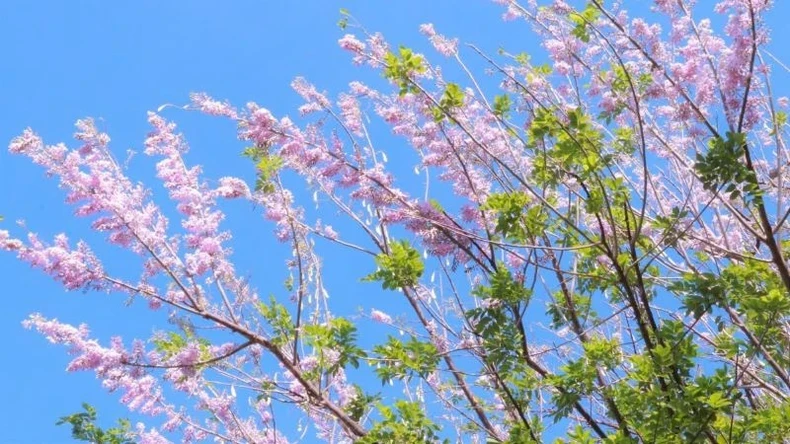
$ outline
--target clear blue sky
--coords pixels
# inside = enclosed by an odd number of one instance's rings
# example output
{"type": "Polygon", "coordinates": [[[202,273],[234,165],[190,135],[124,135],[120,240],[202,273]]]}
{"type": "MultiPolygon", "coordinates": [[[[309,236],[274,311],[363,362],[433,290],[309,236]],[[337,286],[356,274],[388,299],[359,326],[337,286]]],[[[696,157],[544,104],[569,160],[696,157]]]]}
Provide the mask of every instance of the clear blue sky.
{"type": "MultiPolygon", "coordinates": [[[[140,151],[147,130],[146,113],[164,103],[187,103],[189,92],[202,91],[240,105],[252,99],[279,115],[294,115],[300,100],[288,85],[299,74],[332,93],[343,90],[350,80],[372,78],[369,70],[352,67],[349,57],[335,43],[345,33],[336,26],[340,6],[348,9],[371,31],[382,31],[391,43],[415,46],[438,60],[418,31],[420,23],[433,22],[439,32],[474,42],[493,53],[503,43],[510,52],[541,53],[526,23],[501,23],[501,8],[485,0],[312,1],[141,1],[135,2],[2,0],[0,6],[0,146],[30,125],[49,142],[70,141],[75,119],[91,116],[102,119],[100,125],[110,134],[117,157],[125,158],[126,149],[140,151]]],[[[76,411],[82,401],[96,405],[105,421],[128,415],[115,396],[106,395],[91,373],[67,374],[63,371],[69,359],[65,350],[22,328],[20,322],[32,311],[71,322],[88,322],[97,336],[105,340],[116,332],[149,336],[155,319],[162,326],[161,313],[149,313],[139,304],[126,308],[120,295],[65,293],[58,285],[5,253],[0,258],[3,306],[0,310],[0,336],[6,344],[0,363],[0,443],[68,442],[68,429],[54,426],[57,417],[76,411]]],[[[101,240],[86,229],[88,221],[74,219],[56,184],[24,158],[9,156],[3,148],[0,159],[0,213],[6,218],[1,227],[21,233],[13,221],[24,218],[29,228],[47,238],[63,230],[74,239],[85,237],[98,246],[101,240]]],[[[249,165],[241,159],[232,126],[173,112],[167,115],[179,121],[194,149],[188,159],[206,165],[207,177],[251,174],[249,165]]],[[[235,246],[242,271],[252,274],[263,294],[267,294],[265,268],[283,270],[281,254],[270,261],[259,252],[280,248],[269,240],[270,227],[246,205],[229,208],[229,225],[244,242],[235,246]]],[[[370,289],[354,281],[371,269],[350,270],[342,265],[348,256],[329,256],[327,272],[335,281],[333,297],[348,299],[340,305],[349,313],[364,305],[370,289]],[[341,283],[352,282],[346,290],[341,283]]],[[[130,171],[135,178],[150,179],[154,164],[142,155],[135,158],[130,171]]],[[[114,256],[119,250],[96,248],[116,270],[129,256],[114,256]]],[[[780,1],[772,16],[773,23],[783,23],[790,14],[787,2],[780,1]]],[[[790,42],[787,27],[777,29],[773,37],[779,42],[790,42]]],[[[776,53],[787,53],[786,45],[779,43],[776,53]]],[[[389,157],[397,164],[413,161],[389,157]]]]}

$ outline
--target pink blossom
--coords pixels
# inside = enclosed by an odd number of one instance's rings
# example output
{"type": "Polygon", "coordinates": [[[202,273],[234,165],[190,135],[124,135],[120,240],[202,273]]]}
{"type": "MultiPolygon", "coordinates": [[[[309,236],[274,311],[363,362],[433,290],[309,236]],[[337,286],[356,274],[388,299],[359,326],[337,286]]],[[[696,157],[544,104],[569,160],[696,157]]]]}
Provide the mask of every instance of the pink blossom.
{"type": "Polygon", "coordinates": [[[104,287],[103,277],[104,273],[100,262],[87,245],[83,241],[78,242],[76,250],[70,247],[67,237],[62,234],[56,236],[52,245],[44,245],[32,232],[28,237],[28,245],[26,246],[20,241],[7,239],[8,232],[0,232],[0,239],[5,249],[17,251],[19,258],[27,262],[33,267],[41,269],[70,290],[81,288],[88,286],[98,289],[104,287]]]}
{"type": "Polygon", "coordinates": [[[301,369],[306,372],[309,372],[315,369],[318,365],[318,361],[317,357],[313,356],[306,356],[300,360],[299,365],[301,369]]]}
{"type": "Polygon", "coordinates": [[[190,97],[194,106],[201,111],[210,115],[229,117],[235,119],[239,113],[227,102],[220,102],[213,99],[205,93],[193,93],[190,97]]]}
{"type": "Polygon", "coordinates": [[[171,441],[163,437],[156,429],[152,428],[146,431],[144,423],[136,423],[136,436],[138,444],[170,444],[171,441]]]}
{"type": "Polygon", "coordinates": [[[357,100],[353,96],[342,94],[339,99],[338,104],[343,121],[346,126],[350,131],[359,136],[363,135],[362,129],[363,125],[362,118],[362,114],[357,100]]]}
{"type": "Polygon", "coordinates": [[[358,81],[354,81],[349,83],[350,92],[355,95],[360,96],[373,96],[375,97],[377,93],[369,87],[362,83],[358,81]]]}
{"type": "MultiPolygon", "coordinates": [[[[109,136],[98,131],[92,120],[79,120],[75,137],[84,144],[77,150],[71,151],[63,145],[46,146],[33,140],[28,132],[10,146],[11,151],[27,155],[36,163],[45,167],[48,174],[59,177],[61,186],[68,191],[67,202],[81,204],[76,213],[82,216],[104,214],[94,226],[97,230],[107,231],[110,241],[138,252],[158,251],[164,241],[167,221],[154,205],[145,202],[147,192],[141,185],[132,183],[125,175],[108,151],[109,136]]],[[[65,264],[74,265],[69,260],[65,264]]],[[[163,260],[170,259],[163,255],[163,260]]],[[[72,266],[71,271],[76,271],[72,266]]]]}
{"type": "Polygon", "coordinates": [[[436,32],[432,23],[427,23],[425,24],[420,25],[420,32],[424,35],[428,37],[432,37],[436,35],[436,32]]]}
{"type": "Polygon", "coordinates": [[[441,334],[437,325],[437,323],[433,320],[431,320],[426,327],[431,336],[431,340],[437,349],[438,353],[446,353],[449,349],[449,342],[445,335],[441,334]]]}
{"type": "Polygon", "coordinates": [[[512,21],[517,19],[523,16],[523,12],[516,6],[512,4],[508,4],[508,6],[505,13],[503,13],[502,18],[505,21],[512,21]]]}
{"type": "Polygon", "coordinates": [[[525,263],[524,257],[513,253],[512,252],[508,252],[505,259],[508,266],[514,269],[518,269],[523,267],[525,263]]]}
{"type": "Polygon", "coordinates": [[[114,340],[111,348],[101,347],[97,341],[88,338],[88,328],[84,324],[78,327],[61,323],[55,319],[49,320],[38,314],[33,314],[22,324],[27,328],[35,329],[44,335],[51,342],[69,346],[72,354],[76,355],[67,368],[69,371],[92,370],[103,380],[103,386],[110,391],[119,390],[123,392],[121,402],[127,405],[129,409],[139,411],[146,414],[156,415],[162,412],[162,394],[155,378],[142,372],[139,367],[125,367],[125,362],[140,354],[139,350],[131,353],[124,349],[119,340],[114,340]]]}
{"type": "Polygon", "coordinates": [[[374,309],[372,310],[371,311],[371,319],[377,322],[388,324],[392,324],[392,319],[390,315],[389,315],[384,312],[374,309]]]}
{"type": "Polygon", "coordinates": [[[35,328],[47,338],[51,343],[62,343],[67,345],[80,343],[86,339],[89,333],[87,325],[82,324],[78,327],[66,324],[59,323],[56,319],[48,320],[39,314],[34,314],[22,323],[25,328],[35,328]]]}
{"type": "MultiPolygon", "coordinates": [[[[330,108],[331,104],[324,94],[319,93],[314,86],[301,77],[298,77],[291,82],[291,87],[308,103],[302,107],[310,111],[309,112],[322,110],[330,108]]],[[[303,114],[307,114],[304,111],[303,114]]]]}
{"type": "Polygon", "coordinates": [[[457,53],[458,39],[449,39],[442,35],[436,33],[432,23],[428,23],[420,26],[420,32],[428,37],[435,49],[441,54],[445,56],[451,56],[457,53]]]}
{"type": "Polygon", "coordinates": [[[24,130],[22,135],[14,138],[11,142],[9,148],[9,152],[16,154],[24,154],[31,151],[37,151],[43,149],[43,141],[29,128],[24,130]]]}
{"type": "Polygon", "coordinates": [[[337,239],[339,236],[337,232],[329,225],[328,225],[323,228],[323,233],[328,239],[333,240],[337,239]]]}
{"type": "Polygon", "coordinates": [[[246,183],[240,179],[232,177],[224,177],[219,180],[219,186],[215,191],[217,195],[228,199],[232,199],[242,197],[249,197],[251,193],[246,183]]]}
{"type": "Polygon", "coordinates": [[[9,232],[6,230],[0,230],[0,249],[8,251],[14,251],[18,250],[23,247],[23,243],[20,240],[11,238],[9,232]]]}
{"type": "Polygon", "coordinates": [[[223,421],[232,421],[232,408],[235,397],[226,395],[212,396],[204,392],[200,393],[201,402],[201,406],[223,421]]]}
{"type": "MultiPolygon", "coordinates": [[[[233,268],[227,257],[227,251],[220,245],[231,236],[227,232],[219,232],[219,225],[224,216],[216,207],[212,193],[208,191],[208,187],[199,180],[200,167],[187,167],[182,156],[189,148],[181,135],[175,133],[175,126],[154,113],[149,113],[149,121],[154,128],[146,140],[146,153],[150,155],[161,155],[165,158],[157,163],[157,176],[162,180],[172,199],[178,203],[177,208],[185,216],[181,224],[187,231],[185,238],[187,246],[194,250],[185,255],[186,270],[190,275],[198,276],[215,269],[225,278],[230,278],[233,268]]],[[[250,194],[245,184],[237,178],[222,178],[218,189],[214,193],[230,198],[250,194]]]]}
{"type": "Polygon", "coordinates": [[[381,33],[375,33],[367,39],[367,43],[369,46],[371,54],[373,58],[370,62],[373,67],[378,67],[378,64],[383,60],[389,49],[389,47],[386,41],[381,33]]]}
{"type": "MultiPolygon", "coordinates": [[[[353,34],[347,34],[337,41],[342,49],[350,51],[354,53],[359,57],[359,55],[363,54],[366,48],[365,43],[357,39],[353,34]]],[[[360,63],[362,59],[358,60],[355,56],[355,62],[360,63]]]]}
{"type": "Polygon", "coordinates": [[[282,137],[274,132],[280,124],[273,116],[269,110],[260,107],[256,104],[251,102],[247,105],[249,113],[246,118],[240,125],[240,131],[239,135],[242,140],[251,140],[262,146],[266,146],[272,143],[278,143],[282,137]]]}

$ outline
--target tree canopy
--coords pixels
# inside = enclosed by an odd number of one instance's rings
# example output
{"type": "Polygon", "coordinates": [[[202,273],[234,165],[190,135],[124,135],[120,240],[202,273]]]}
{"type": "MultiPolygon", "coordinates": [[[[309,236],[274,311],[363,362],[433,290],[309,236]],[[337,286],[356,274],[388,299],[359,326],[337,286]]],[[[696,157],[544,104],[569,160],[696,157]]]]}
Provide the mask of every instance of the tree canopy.
{"type": "MultiPolygon", "coordinates": [[[[348,11],[340,10],[341,46],[359,68],[380,74],[380,85],[355,81],[335,97],[301,77],[290,85],[305,100],[296,117],[278,116],[255,102],[240,106],[197,92],[183,109],[233,121],[249,168],[216,179],[189,162],[187,137],[177,130],[178,107],[164,106],[146,116],[152,129],[143,142],[160,182],[147,186],[133,178],[110,146],[110,139],[91,118],[77,121],[76,145],[47,144],[30,128],[10,143],[9,152],[29,157],[67,192],[66,201],[114,246],[132,252],[126,270],[109,269],[88,242],[0,230],[0,246],[71,290],[106,293],[124,303],[146,303],[162,320],[151,337],[97,340],[85,325],[64,324],[51,314],[33,314],[23,323],[73,354],[68,371],[90,371],[132,411],[144,414],[147,422],[101,430],[92,407],[62,419],[79,439],[150,443],[212,441],[270,443],[309,442],[412,443],[433,442],[526,443],[583,443],[790,442],[790,240],[788,236],[790,161],[786,148],[788,98],[774,96],[771,83],[789,70],[767,50],[769,0],[723,0],[716,3],[656,0],[632,17],[628,2],[593,0],[586,2],[497,0],[507,21],[527,22],[550,61],[539,64],[509,41],[494,55],[423,24],[420,31],[436,51],[424,54],[368,30],[348,11]],[[234,264],[231,233],[225,220],[227,205],[247,205],[262,215],[289,252],[283,264],[287,280],[261,293],[234,264]],[[379,308],[355,314],[337,314],[335,306],[350,286],[363,286],[401,303],[401,313],[379,308]],[[325,258],[334,250],[348,250],[357,280],[331,289],[322,273],[325,258]],[[417,159],[412,177],[401,174],[406,151],[417,159]],[[151,190],[163,186],[170,200],[159,199],[151,190]]],[[[269,269],[258,269],[257,277],[280,276],[269,269]]]]}

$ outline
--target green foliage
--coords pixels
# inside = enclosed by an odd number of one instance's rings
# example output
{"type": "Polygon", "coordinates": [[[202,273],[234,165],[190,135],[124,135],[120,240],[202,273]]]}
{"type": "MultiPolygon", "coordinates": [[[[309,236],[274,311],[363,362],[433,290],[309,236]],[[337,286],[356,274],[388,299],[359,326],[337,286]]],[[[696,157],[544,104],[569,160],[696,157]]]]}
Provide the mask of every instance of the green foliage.
{"type": "Polygon", "coordinates": [[[261,316],[269,323],[273,331],[270,339],[273,344],[280,346],[287,344],[292,338],[294,334],[294,327],[291,315],[284,305],[278,302],[274,296],[270,296],[269,305],[262,301],[258,301],[256,307],[261,316]]]}
{"type": "Polygon", "coordinates": [[[522,66],[524,66],[528,65],[531,58],[527,53],[522,52],[514,56],[515,62],[522,66]]]}
{"type": "Polygon", "coordinates": [[[712,273],[685,273],[683,279],[673,284],[671,289],[676,292],[684,295],[683,301],[683,305],[688,314],[693,314],[695,318],[699,318],[713,307],[724,303],[725,297],[725,287],[718,277],[712,273]]]}
{"type": "MultiPolygon", "coordinates": [[[[507,442],[509,443],[530,444],[538,444],[532,437],[529,431],[526,426],[522,423],[515,423],[510,429],[507,442]]],[[[492,439],[486,442],[489,443],[498,443],[498,441],[492,439]]],[[[532,424],[539,426],[538,421],[532,421],[532,424]]]]}
{"type": "Polygon", "coordinates": [[[512,106],[511,100],[509,95],[505,94],[501,95],[494,96],[493,109],[493,114],[498,117],[504,119],[509,118],[509,114],[512,106]]]}
{"type": "Polygon", "coordinates": [[[385,345],[378,345],[374,347],[377,362],[375,372],[384,383],[394,379],[410,378],[415,376],[426,377],[436,369],[440,359],[437,348],[432,343],[420,341],[413,337],[404,342],[390,335],[385,345]]]}
{"type": "Polygon", "coordinates": [[[561,368],[561,374],[553,375],[547,379],[554,386],[563,388],[554,397],[554,411],[552,415],[556,423],[570,415],[574,408],[576,403],[580,401],[581,397],[591,393],[594,388],[594,380],[596,376],[595,367],[587,364],[586,360],[582,359],[566,363],[561,368]]]}
{"type": "MultiPolygon", "coordinates": [[[[524,377],[525,370],[520,356],[521,352],[518,342],[513,339],[520,337],[514,321],[512,308],[519,305],[527,306],[533,293],[521,283],[513,279],[511,272],[504,267],[498,267],[496,271],[490,278],[489,285],[481,285],[476,287],[473,293],[484,301],[481,306],[467,311],[466,315],[472,324],[474,333],[482,339],[484,346],[488,353],[489,363],[499,370],[506,379],[524,377]]],[[[528,378],[519,382],[530,385],[528,378]]]]}
{"type": "Polygon", "coordinates": [[[769,405],[757,411],[743,409],[741,414],[750,420],[739,424],[743,438],[739,442],[786,442],[790,436],[790,403],[786,403],[769,405]]]}
{"type": "MultiPolygon", "coordinates": [[[[550,222],[549,213],[543,204],[528,205],[532,200],[526,193],[517,191],[507,193],[494,193],[489,195],[482,209],[493,211],[497,217],[495,229],[497,233],[506,239],[518,242],[526,242],[541,236],[549,228],[550,222]]],[[[548,199],[550,204],[554,199],[548,199]]]]}
{"type": "Polygon", "coordinates": [[[424,271],[424,265],[420,257],[419,252],[410,245],[408,241],[404,240],[390,243],[390,254],[383,253],[378,255],[375,260],[379,269],[364,278],[363,281],[381,281],[384,289],[396,290],[402,288],[412,287],[417,284],[424,271]]]}
{"type": "Polygon", "coordinates": [[[343,318],[335,318],[325,325],[311,324],[303,326],[305,341],[316,350],[318,357],[318,368],[333,374],[349,365],[355,368],[359,368],[359,360],[367,356],[366,352],[356,345],[357,339],[357,327],[348,320],[343,318]],[[326,353],[329,349],[338,352],[338,357],[330,364],[326,358],[326,353]]]}
{"type": "Polygon", "coordinates": [[[596,386],[597,369],[613,370],[622,362],[622,346],[616,338],[605,338],[601,336],[593,336],[583,343],[584,356],[577,360],[571,361],[560,368],[561,372],[548,378],[551,384],[561,389],[555,396],[555,410],[553,414],[554,420],[558,421],[570,415],[576,405],[583,397],[595,392],[600,389],[596,386]]]}
{"type": "Polygon", "coordinates": [[[480,286],[475,288],[473,292],[478,297],[495,301],[500,301],[506,304],[528,303],[533,292],[529,289],[524,287],[522,283],[514,280],[510,271],[503,266],[497,268],[490,278],[489,286],[480,286]]]}
{"type": "Polygon", "coordinates": [[[658,334],[660,342],[653,350],[655,369],[659,374],[664,375],[679,374],[686,378],[694,366],[694,360],[699,354],[698,346],[694,342],[685,325],[682,321],[676,320],[667,320],[660,327],[658,334]]]}
{"type": "MultiPolygon", "coordinates": [[[[611,74],[613,77],[611,84],[612,91],[623,96],[631,97],[635,93],[640,95],[644,93],[653,82],[653,76],[649,73],[644,73],[637,75],[628,72],[624,66],[617,64],[612,67],[611,74]]],[[[608,124],[609,124],[626,109],[626,100],[616,100],[614,109],[602,112],[598,117],[608,124]]],[[[606,73],[602,73],[603,78],[606,73]]]]}
{"type": "Polygon", "coordinates": [[[377,444],[392,443],[405,444],[434,443],[438,441],[438,435],[439,427],[428,419],[420,405],[416,403],[399,400],[394,403],[394,409],[381,404],[377,405],[382,418],[376,422],[365,437],[356,442],[360,444],[377,444]]]}
{"type": "Polygon", "coordinates": [[[633,357],[636,385],[618,383],[612,391],[614,398],[623,411],[628,412],[630,426],[639,432],[640,437],[650,442],[666,442],[671,443],[696,442],[710,421],[720,414],[725,415],[731,403],[727,388],[728,375],[726,371],[720,370],[711,377],[700,377],[695,380],[683,379],[681,385],[677,385],[669,375],[657,376],[656,360],[671,360],[672,352],[663,347],[660,350],[661,357],[655,359],[645,355],[633,357]]]}
{"type": "Polygon", "coordinates": [[[636,92],[643,92],[652,82],[652,76],[648,73],[643,73],[637,76],[633,76],[621,65],[616,65],[612,67],[614,78],[612,82],[612,88],[615,92],[622,93],[631,93],[631,84],[636,90],[636,92]]]}
{"type": "Polygon", "coordinates": [[[533,73],[537,74],[538,75],[545,76],[551,74],[553,70],[552,69],[551,65],[547,64],[542,64],[534,67],[533,68],[533,73]]]}
{"type": "Polygon", "coordinates": [[[522,222],[522,217],[525,206],[529,203],[530,199],[526,193],[520,192],[513,192],[509,193],[494,193],[489,195],[482,209],[494,211],[497,215],[496,231],[504,237],[524,241],[527,237],[527,231],[522,222]]]}
{"type": "Polygon", "coordinates": [[[695,168],[703,184],[704,189],[714,191],[721,189],[733,200],[742,196],[748,203],[761,199],[762,191],[758,183],[756,175],[741,159],[744,157],[746,140],[745,134],[728,132],[726,139],[716,138],[711,139],[706,154],[697,154],[695,168]]]}
{"type": "Polygon", "coordinates": [[[571,33],[580,40],[585,43],[589,42],[591,37],[589,33],[589,25],[595,22],[600,14],[597,8],[590,2],[583,11],[570,13],[569,18],[574,25],[575,25],[571,33]]]}
{"type": "Polygon", "coordinates": [[[276,155],[268,153],[268,147],[248,147],[243,151],[242,155],[252,160],[255,164],[257,174],[255,191],[261,191],[266,194],[274,192],[275,188],[274,178],[279,170],[283,167],[284,163],[283,159],[276,155]]]}
{"type": "Polygon", "coordinates": [[[786,112],[781,110],[776,110],[774,117],[774,126],[771,130],[769,134],[773,136],[783,127],[787,124],[788,120],[788,116],[786,112]]]}
{"type": "Polygon", "coordinates": [[[655,220],[653,223],[654,228],[661,230],[665,245],[676,246],[677,240],[681,238],[683,226],[681,224],[684,219],[689,216],[689,212],[686,210],[682,210],[676,207],[673,207],[668,216],[656,216],[655,220]]]}
{"type": "Polygon", "coordinates": [[[625,215],[619,212],[623,204],[627,202],[630,196],[630,190],[622,178],[614,177],[607,177],[600,180],[600,186],[590,189],[588,197],[585,201],[585,210],[590,214],[600,213],[606,209],[613,212],[618,212],[614,215],[620,216],[624,219],[625,215]],[[608,200],[608,209],[606,204],[608,200]]]}
{"type": "Polygon", "coordinates": [[[586,181],[598,177],[603,170],[612,163],[613,155],[603,152],[603,136],[594,126],[589,116],[579,108],[569,110],[561,119],[552,109],[538,109],[528,131],[528,142],[535,149],[534,168],[533,175],[538,184],[552,187],[561,184],[570,174],[574,179],[586,181]]]}
{"type": "Polygon", "coordinates": [[[583,344],[585,355],[591,364],[597,367],[602,367],[609,370],[616,368],[622,361],[622,344],[615,338],[606,338],[599,336],[594,336],[583,344]]]}
{"type": "Polygon", "coordinates": [[[354,398],[344,407],[344,411],[353,419],[359,422],[372,406],[380,402],[382,398],[380,394],[372,395],[366,394],[358,385],[354,385],[354,387],[356,394],[354,398]]]}
{"type": "Polygon", "coordinates": [[[338,27],[342,30],[346,29],[350,15],[347,9],[343,8],[340,8],[340,13],[341,17],[337,23],[338,27]]]}
{"type": "Polygon", "coordinates": [[[427,70],[424,60],[422,56],[414,54],[410,48],[400,46],[398,54],[390,52],[386,53],[385,60],[384,77],[394,82],[399,88],[399,94],[402,96],[408,93],[420,93],[419,88],[413,83],[412,75],[423,73],[427,70]]]}
{"type": "Polygon", "coordinates": [[[454,83],[448,83],[444,92],[439,102],[439,106],[433,108],[433,114],[434,120],[438,122],[444,119],[446,113],[448,113],[455,109],[462,107],[464,100],[464,92],[458,84],[454,83]]]}
{"type": "Polygon", "coordinates": [[[557,439],[554,444],[594,444],[598,442],[594,439],[591,431],[584,428],[580,425],[577,425],[574,429],[568,432],[568,440],[562,439],[557,439]]]}
{"type": "Polygon", "coordinates": [[[118,420],[117,426],[107,429],[103,429],[95,424],[97,420],[97,414],[95,408],[85,402],[82,405],[84,412],[77,413],[60,418],[56,425],[70,424],[72,428],[72,438],[76,440],[94,443],[95,444],[132,444],[135,442],[130,437],[131,430],[129,421],[125,419],[118,420]]]}
{"type": "Polygon", "coordinates": [[[163,354],[165,359],[173,356],[180,352],[186,346],[188,342],[186,338],[178,333],[174,332],[168,332],[166,338],[158,338],[153,340],[156,351],[157,351],[163,354]]]}
{"type": "Polygon", "coordinates": [[[513,339],[519,337],[519,333],[507,310],[500,304],[495,303],[469,310],[466,314],[472,323],[476,335],[482,339],[483,345],[487,351],[489,363],[499,369],[502,374],[509,376],[522,370],[520,359],[521,352],[517,347],[517,342],[513,339]]]}
{"type": "Polygon", "coordinates": [[[636,148],[633,142],[634,136],[634,130],[629,127],[621,127],[614,130],[615,138],[613,146],[617,152],[630,155],[635,154],[636,148]]]}
{"type": "MultiPolygon", "coordinates": [[[[759,346],[770,353],[781,366],[790,367],[790,345],[780,321],[790,315],[790,298],[781,281],[768,263],[751,259],[740,262],[732,262],[717,275],[712,273],[685,274],[683,280],[673,285],[671,289],[683,297],[683,303],[687,311],[698,317],[716,307],[731,307],[743,320],[743,328],[751,331],[753,336],[760,339],[759,346]]],[[[721,333],[716,342],[719,352],[727,356],[734,356],[740,349],[751,355],[759,353],[758,344],[733,338],[729,331],[725,329],[726,321],[717,315],[715,319],[721,333]]]]}
{"type": "Polygon", "coordinates": [[[570,302],[566,300],[565,295],[561,292],[556,292],[553,298],[553,302],[548,305],[547,314],[551,316],[553,328],[561,328],[569,324],[570,320],[576,316],[582,324],[586,322],[588,317],[595,316],[595,312],[591,308],[591,301],[590,297],[584,294],[577,292],[570,295],[570,302]]]}

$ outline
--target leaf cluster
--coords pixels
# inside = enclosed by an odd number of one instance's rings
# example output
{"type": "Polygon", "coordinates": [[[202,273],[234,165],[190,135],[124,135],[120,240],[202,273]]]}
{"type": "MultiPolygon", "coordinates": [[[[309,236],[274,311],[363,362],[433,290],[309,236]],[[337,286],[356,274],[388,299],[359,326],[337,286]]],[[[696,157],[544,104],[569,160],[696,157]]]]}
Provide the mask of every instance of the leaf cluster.
{"type": "Polygon", "coordinates": [[[72,428],[72,438],[76,440],[88,442],[96,444],[133,444],[135,441],[130,438],[131,427],[129,421],[125,419],[119,419],[117,425],[107,429],[103,429],[96,425],[97,417],[96,409],[88,403],[83,403],[82,406],[85,411],[66,416],[60,418],[56,425],[70,424],[72,428]]]}
{"type": "Polygon", "coordinates": [[[401,46],[397,54],[390,52],[386,54],[384,60],[385,66],[383,74],[385,78],[392,81],[398,86],[400,95],[402,96],[408,93],[419,93],[419,88],[413,83],[412,76],[416,74],[424,73],[427,69],[423,57],[415,53],[409,48],[401,46]]]}
{"type": "Polygon", "coordinates": [[[411,246],[409,242],[405,240],[394,242],[390,242],[390,254],[384,253],[377,255],[375,261],[379,269],[362,279],[367,282],[380,281],[384,289],[389,289],[394,290],[411,287],[417,284],[424,271],[424,265],[421,259],[419,252],[411,246]]]}

